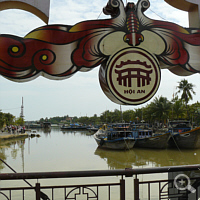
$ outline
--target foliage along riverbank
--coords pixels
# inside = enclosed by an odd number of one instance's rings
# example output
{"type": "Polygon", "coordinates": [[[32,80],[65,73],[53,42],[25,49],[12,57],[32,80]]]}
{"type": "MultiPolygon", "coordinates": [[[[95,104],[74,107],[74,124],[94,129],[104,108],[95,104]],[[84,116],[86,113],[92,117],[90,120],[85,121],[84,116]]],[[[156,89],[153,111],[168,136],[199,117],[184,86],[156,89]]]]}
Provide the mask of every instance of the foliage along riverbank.
{"type": "MultiPolygon", "coordinates": [[[[199,102],[189,105],[189,101],[192,100],[192,95],[195,95],[194,87],[195,87],[192,83],[188,83],[186,79],[181,80],[183,81],[177,82],[179,83],[177,87],[178,91],[174,96],[172,100],[168,100],[167,98],[162,96],[160,97],[155,97],[152,102],[143,107],[131,110],[122,111],[117,109],[113,111],[106,110],[102,112],[100,116],[95,115],[91,117],[85,116],[80,117],[74,116],[70,116],[66,115],[61,117],[59,116],[48,118],[42,118],[38,120],[38,123],[41,123],[45,121],[51,122],[51,124],[70,124],[70,123],[93,124],[112,123],[125,121],[126,122],[141,122],[156,123],[154,122],[165,124],[168,120],[179,119],[187,119],[191,121],[194,125],[199,126],[200,124],[200,104],[199,102]],[[178,94],[182,94],[179,99],[178,94]]],[[[14,118],[16,117],[8,113],[4,113],[0,112],[0,129],[4,125],[16,124],[17,125],[24,125],[24,119],[18,118],[14,118]]]]}

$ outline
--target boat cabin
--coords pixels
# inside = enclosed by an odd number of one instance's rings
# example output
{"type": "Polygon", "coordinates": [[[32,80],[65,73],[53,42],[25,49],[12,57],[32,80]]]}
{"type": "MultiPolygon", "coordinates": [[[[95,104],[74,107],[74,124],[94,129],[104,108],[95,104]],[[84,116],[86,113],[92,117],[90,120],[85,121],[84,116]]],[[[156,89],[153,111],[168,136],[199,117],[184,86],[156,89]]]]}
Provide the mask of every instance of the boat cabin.
{"type": "Polygon", "coordinates": [[[140,124],[137,124],[133,125],[132,130],[134,138],[148,138],[153,136],[153,131],[150,127],[148,123],[144,123],[140,124]]]}
{"type": "Polygon", "coordinates": [[[112,124],[112,125],[107,131],[107,139],[110,140],[116,139],[119,138],[128,137],[132,137],[132,131],[131,127],[129,123],[115,123],[117,124],[112,124]]]}
{"type": "Polygon", "coordinates": [[[46,129],[49,128],[51,128],[51,122],[43,122],[42,127],[46,129]]]}
{"type": "Polygon", "coordinates": [[[169,131],[175,133],[180,133],[184,132],[189,131],[192,129],[192,125],[191,125],[190,121],[182,120],[178,120],[174,121],[170,121],[168,127],[169,127],[169,131]]]}
{"type": "Polygon", "coordinates": [[[153,136],[153,130],[151,129],[137,129],[139,130],[134,130],[132,133],[133,137],[137,139],[138,138],[148,138],[153,136]]]}
{"type": "Polygon", "coordinates": [[[152,137],[153,131],[151,129],[148,129],[144,130],[139,130],[138,133],[138,138],[141,138],[152,137]]]}

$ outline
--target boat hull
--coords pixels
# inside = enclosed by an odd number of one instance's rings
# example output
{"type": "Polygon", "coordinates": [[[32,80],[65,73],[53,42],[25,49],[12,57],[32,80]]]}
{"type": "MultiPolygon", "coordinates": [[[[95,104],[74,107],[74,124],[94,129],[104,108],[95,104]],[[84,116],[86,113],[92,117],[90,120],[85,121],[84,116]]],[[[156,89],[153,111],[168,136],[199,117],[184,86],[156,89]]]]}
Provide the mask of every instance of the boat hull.
{"type": "Polygon", "coordinates": [[[181,133],[177,133],[176,135],[171,135],[170,139],[169,140],[169,147],[187,149],[195,149],[200,148],[200,127],[193,129],[189,131],[181,133]]]}
{"type": "Polygon", "coordinates": [[[75,130],[87,130],[88,127],[83,127],[85,126],[80,127],[82,126],[78,127],[74,127],[68,126],[70,127],[63,127],[59,128],[63,131],[67,130],[65,131],[70,130],[68,131],[75,130]]]}
{"type": "Polygon", "coordinates": [[[94,138],[97,143],[98,147],[107,149],[120,150],[127,150],[132,149],[135,143],[135,139],[131,138],[123,138],[112,140],[101,139],[99,138],[95,135],[94,134],[94,138]]]}
{"type": "Polygon", "coordinates": [[[150,148],[159,149],[163,149],[167,148],[168,144],[168,141],[170,137],[170,134],[168,133],[166,133],[161,135],[149,137],[143,138],[137,138],[134,147],[143,148],[150,148]]]}

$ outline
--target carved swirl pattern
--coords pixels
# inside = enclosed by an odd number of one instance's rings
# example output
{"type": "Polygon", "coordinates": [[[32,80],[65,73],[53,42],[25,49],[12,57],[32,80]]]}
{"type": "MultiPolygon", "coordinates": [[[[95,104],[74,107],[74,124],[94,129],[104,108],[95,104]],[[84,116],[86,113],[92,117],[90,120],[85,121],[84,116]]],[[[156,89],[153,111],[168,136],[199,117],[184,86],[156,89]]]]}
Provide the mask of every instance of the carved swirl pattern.
{"type": "Polygon", "coordinates": [[[142,6],[145,10],[149,8],[150,6],[150,2],[147,0],[142,0],[141,3],[142,6]]]}
{"type": "Polygon", "coordinates": [[[56,58],[56,57],[55,53],[51,50],[47,49],[42,49],[44,50],[40,50],[37,52],[36,53],[33,59],[34,66],[39,70],[43,70],[42,69],[46,71],[45,69],[49,66],[53,64],[55,62],[56,58]]]}
{"type": "Polygon", "coordinates": [[[26,50],[26,48],[24,42],[19,41],[21,40],[9,39],[12,41],[12,45],[8,46],[8,53],[11,57],[16,58],[22,57],[24,54],[26,50]]]}
{"type": "Polygon", "coordinates": [[[111,6],[115,8],[119,7],[120,5],[119,0],[111,0],[109,1],[111,6]]]}

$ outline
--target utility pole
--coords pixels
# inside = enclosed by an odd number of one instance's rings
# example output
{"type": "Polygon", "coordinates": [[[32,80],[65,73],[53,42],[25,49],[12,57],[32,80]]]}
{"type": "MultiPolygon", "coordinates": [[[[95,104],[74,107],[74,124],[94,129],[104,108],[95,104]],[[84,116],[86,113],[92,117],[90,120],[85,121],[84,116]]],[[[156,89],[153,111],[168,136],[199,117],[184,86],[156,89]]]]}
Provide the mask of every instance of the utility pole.
{"type": "Polygon", "coordinates": [[[121,121],[123,124],[123,115],[121,105],[120,103],[120,107],[121,117],[121,121]]]}

